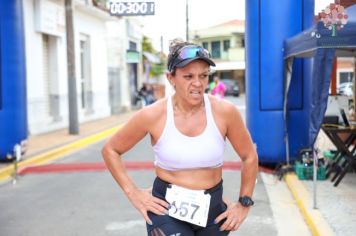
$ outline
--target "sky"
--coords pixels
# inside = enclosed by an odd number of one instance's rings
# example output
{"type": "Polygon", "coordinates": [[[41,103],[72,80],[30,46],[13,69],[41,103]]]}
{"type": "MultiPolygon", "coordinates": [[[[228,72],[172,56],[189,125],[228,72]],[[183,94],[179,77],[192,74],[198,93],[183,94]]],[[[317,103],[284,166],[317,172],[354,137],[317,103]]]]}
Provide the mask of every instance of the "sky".
{"type": "MultiPolygon", "coordinates": [[[[144,26],[143,29],[144,35],[148,36],[152,41],[153,45],[157,50],[161,50],[161,36],[163,39],[163,48],[164,52],[168,52],[168,46],[169,40],[179,37],[185,40],[186,24],[186,2],[188,2],[188,8],[189,30],[205,28],[220,24],[235,19],[245,20],[245,0],[149,0],[155,2],[155,16],[144,16],[140,18],[144,26]]],[[[330,3],[334,2],[334,0],[315,0],[315,12],[316,14],[326,7],[330,3]]]]}

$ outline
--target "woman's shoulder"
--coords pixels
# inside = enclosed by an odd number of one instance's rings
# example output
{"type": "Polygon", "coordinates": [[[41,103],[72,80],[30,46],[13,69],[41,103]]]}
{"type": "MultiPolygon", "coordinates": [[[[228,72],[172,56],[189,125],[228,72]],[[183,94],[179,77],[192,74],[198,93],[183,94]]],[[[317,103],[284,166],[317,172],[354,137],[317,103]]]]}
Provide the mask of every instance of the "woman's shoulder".
{"type": "Polygon", "coordinates": [[[220,115],[228,115],[232,113],[237,111],[237,110],[236,106],[230,101],[225,99],[218,98],[220,97],[213,96],[209,94],[208,97],[211,104],[212,109],[214,113],[216,113],[220,115]]]}
{"type": "Polygon", "coordinates": [[[213,96],[209,96],[210,99],[212,110],[215,120],[220,127],[226,127],[226,131],[230,127],[240,127],[239,130],[244,124],[243,119],[240,112],[236,106],[235,104],[228,100],[219,98],[213,96]]]}
{"type": "Polygon", "coordinates": [[[165,119],[165,110],[166,112],[165,104],[167,104],[166,99],[161,99],[150,105],[144,107],[135,112],[132,117],[131,116],[127,122],[126,121],[125,127],[127,127],[127,129],[120,129],[123,130],[130,130],[130,132],[146,132],[144,133],[150,132],[156,127],[162,124],[162,119],[165,119]]]}
{"type": "Polygon", "coordinates": [[[160,118],[166,113],[167,102],[167,98],[162,98],[153,103],[149,105],[144,107],[138,111],[136,115],[141,119],[144,121],[148,122],[148,123],[156,121],[160,118]]]}

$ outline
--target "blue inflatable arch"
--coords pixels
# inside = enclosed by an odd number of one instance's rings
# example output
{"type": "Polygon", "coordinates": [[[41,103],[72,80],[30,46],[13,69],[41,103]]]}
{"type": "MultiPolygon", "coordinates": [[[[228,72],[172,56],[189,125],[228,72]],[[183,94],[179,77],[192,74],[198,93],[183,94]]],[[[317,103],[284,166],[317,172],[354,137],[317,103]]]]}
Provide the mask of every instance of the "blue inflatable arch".
{"type": "Polygon", "coordinates": [[[1,1],[0,6],[0,160],[14,159],[14,146],[17,144],[22,145],[27,138],[26,81],[25,60],[23,19],[22,0],[12,0],[10,1],[1,1]]]}
{"type": "MultiPolygon", "coordinates": [[[[248,128],[256,145],[261,163],[278,163],[286,161],[284,114],[284,94],[285,90],[284,75],[284,40],[304,30],[312,25],[314,17],[314,0],[247,0],[246,5],[246,119],[248,128]]],[[[293,66],[293,78],[288,97],[289,120],[292,125],[288,127],[289,136],[293,137],[289,144],[292,158],[297,156],[298,151],[308,145],[308,119],[310,99],[310,84],[311,68],[309,59],[295,59],[293,66]]]]}

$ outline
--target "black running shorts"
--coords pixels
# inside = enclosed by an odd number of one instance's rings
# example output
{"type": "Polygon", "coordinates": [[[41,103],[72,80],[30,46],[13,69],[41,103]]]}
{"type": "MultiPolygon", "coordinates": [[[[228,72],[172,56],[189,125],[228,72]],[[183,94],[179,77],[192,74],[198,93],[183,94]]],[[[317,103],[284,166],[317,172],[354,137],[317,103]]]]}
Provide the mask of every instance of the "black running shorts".
{"type": "MultiPolygon", "coordinates": [[[[203,227],[173,218],[167,215],[157,215],[151,212],[148,212],[148,215],[154,225],[145,224],[147,225],[148,236],[225,236],[229,234],[229,231],[220,231],[219,229],[224,221],[222,221],[217,224],[214,223],[215,218],[226,210],[227,206],[222,200],[223,188],[222,180],[220,183],[210,189],[205,191],[211,195],[210,205],[207,224],[206,227],[203,227]]],[[[152,192],[153,196],[165,200],[166,189],[171,185],[157,177],[154,182],[152,192]]]]}

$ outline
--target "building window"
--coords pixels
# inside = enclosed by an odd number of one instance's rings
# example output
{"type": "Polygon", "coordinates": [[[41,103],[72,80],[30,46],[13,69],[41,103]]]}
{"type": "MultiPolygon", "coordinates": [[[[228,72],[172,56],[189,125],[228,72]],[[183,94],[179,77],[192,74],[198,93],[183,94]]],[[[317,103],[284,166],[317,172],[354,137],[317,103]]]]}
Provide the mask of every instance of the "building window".
{"type": "Polygon", "coordinates": [[[209,43],[207,42],[203,42],[202,45],[202,47],[208,50],[209,50],[209,43]]]}
{"type": "Polygon", "coordinates": [[[58,60],[57,51],[57,37],[52,36],[47,34],[42,34],[42,56],[43,64],[42,70],[44,90],[45,107],[45,111],[48,116],[55,121],[61,121],[60,112],[60,100],[58,88],[58,75],[57,58],[58,60]]]}
{"type": "Polygon", "coordinates": [[[340,72],[340,82],[339,82],[340,84],[349,82],[353,82],[353,72],[340,72]]]}
{"type": "Polygon", "coordinates": [[[137,51],[137,44],[134,42],[130,41],[129,44],[129,50],[136,51],[137,51]]]}
{"type": "Polygon", "coordinates": [[[220,41],[213,41],[211,44],[212,49],[211,50],[212,54],[212,58],[220,58],[221,56],[221,52],[220,41]]]}
{"type": "Polygon", "coordinates": [[[81,35],[80,40],[80,75],[81,97],[81,107],[86,113],[90,113],[93,112],[93,95],[90,70],[91,66],[90,51],[90,40],[89,36],[85,35],[81,35]]]}
{"type": "Polygon", "coordinates": [[[224,40],[223,43],[223,51],[227,52],[229,50],[230,46],[230,40],[224,40]]]}
{"type": "Polygon", "coordinates": [[[228,72],[221,72],[220,76],[222,80],[223,79],[232,79],[232,76],[230,71],[228,72]]]}
{"type": "Polygon", "coordinates": [[[245,41],[244,36],[243,34],[239,34],[239,35],[236,39],[236,47],[240,48],[244,48],[245,46],[245,41]]]}

